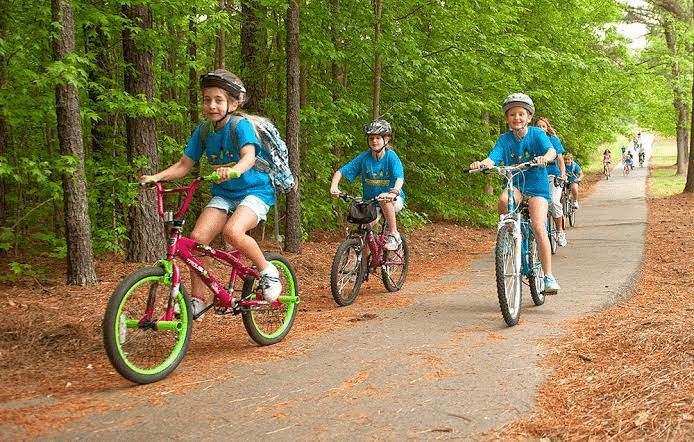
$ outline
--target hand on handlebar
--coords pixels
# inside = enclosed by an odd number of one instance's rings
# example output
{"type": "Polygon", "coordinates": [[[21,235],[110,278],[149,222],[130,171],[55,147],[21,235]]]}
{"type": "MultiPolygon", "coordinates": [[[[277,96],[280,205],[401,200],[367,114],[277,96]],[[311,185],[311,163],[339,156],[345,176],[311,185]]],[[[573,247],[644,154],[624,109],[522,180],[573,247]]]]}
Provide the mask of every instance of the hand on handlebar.
{"type": "Polygon", "coordinates": [[[339,198],[340,197],[342,192],[336,187],[334,188],[331,187],[329,191],[330,195],[335,198],[339,198]]]}
{"type": "Polygon", "coordinates": [[[230,179],[239,178],[241,174],[237,171],[233,170],[233,168],[227,167],[220,167],[215,170],[215,174],[220,178],[216,181],[219,183],[220,182],[226,181],[230,179]]]}
{"type": "Polygon", "coordinates": [[[476,161],[472,163],[471,162],[469,169],[472,170],[480,170],[485,169],[488,167],[481,161],[476,161]]]}
{"type": "Polygon", "coordinates": [[[392,201],[396,199],[397,195],[394,194],[390,192],[383,192],[378,195],[376,199],[378,200],[387,201],[392,201]]]}

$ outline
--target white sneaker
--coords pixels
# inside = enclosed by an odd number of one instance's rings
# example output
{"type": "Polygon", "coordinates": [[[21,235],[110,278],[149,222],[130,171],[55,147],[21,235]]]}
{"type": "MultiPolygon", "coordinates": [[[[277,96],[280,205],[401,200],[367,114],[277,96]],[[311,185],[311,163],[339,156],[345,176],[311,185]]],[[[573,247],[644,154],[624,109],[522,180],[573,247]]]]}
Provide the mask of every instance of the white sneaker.
{"type": "MultiPolygon", "coordinates": [[[[195,318],[200,312],[204,310],[206,306],[204,300],[199,298],[195,296],[191,296],[191,313],[194,318],[198,321],[204,319],[205,313],[196,318],[195,318]]],[[[174,306],[174,313],[177,317],[180,316],[180,307],[177,302],[174,306]]]]}
{"type": "Polygon", "coordinates": [[[563,247],[567,245],[567,240],[565,234],[566,233],[562,231],[557,233],[557,242],[559,246],[563,247]]]}
{"type": "Polygon", "coordinates": [[[398,250],[401,244],[401,240],[400,235],[399,233],[388,234],[384,247],[386,250],[393,251],[398,250]]]}
{"type": "Polygon", "coordinates": [[[282,291],[282,285],[279,278],[279,271],[273,264],[269,264],[269,266],[264,270],[260,272],[260,278],[257,285],[262,289],[265,300],[271,302],[275,301],[280,295],[282,291]]]}
{"type": "Polygon", "coordinates": [[[579,207],[579,203],[576,201],[574,201],[573,206],[576,209],[580,208],[579,207]]]}
{"type": "Polygon", "coordinates": [[[547,295],[552,295],[557,294],[560,289],[560,286],[552,274],[548,274],[544,276],[544,288],[543,292],[547,295]]]}

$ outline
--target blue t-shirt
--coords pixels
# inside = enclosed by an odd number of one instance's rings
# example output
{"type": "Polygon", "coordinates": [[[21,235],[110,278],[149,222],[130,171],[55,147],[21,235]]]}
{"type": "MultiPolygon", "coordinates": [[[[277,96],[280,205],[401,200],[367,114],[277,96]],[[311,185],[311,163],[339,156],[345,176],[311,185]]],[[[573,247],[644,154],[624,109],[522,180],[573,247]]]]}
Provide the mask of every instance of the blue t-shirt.
{"type": "MultiPolygon", "coordinates": [[[[232,117],[223,128],[207,133],[205,147],[200,134],[200,130],[209,130],[209,125],[202,123],[195,129],[184,150],[184,154],[196,163],[205,152],[209,164],[216,166],[234,166],[240,159],[239,149],[234,145],[233,138],[230,133],[232,117]]],[[[268,174],[251,168],[236,179],[232,179],[219,183],[213,183],[211,187],[212,195],[222,197],[231,201],[239,201],[249,195],[255,195],[269,206],[274,205],[274,191],[268,174]]],[[[260,148],[260,144],[250,122],[245,118],[240,118],[236,124],[235,131],[239,146],[250,144],[254,145],[256,150],[260,148]]]]}
{"type": "MultiPolygon", "coordinates": [[[[538,156],[544,155],[552,146],[546,134],[539,127],[529,126],[527,134],[520,140],[516,141],[512,131],[508,131],[500,136],[488,157],[498,166],[513,165],[528,161],[538,156]]],[[[514,185],[524,194],[544,197],[547,201],[551,199],[546,167],[533,167],[522,172],[514,177],[514,185]]]]}
{"type": "Polygon", "coordinates": [[[566,172],[568,177],[568,181],[569,183],[573,183],[578,177],[581,170],[581,168],[574,160],[570,166],[566,166],[566,172]]]}
{"type": "MultiPolygon", "coordinates": [[[[402,163],[397,154],[390,149],[386,149],[383,157],[379,160],[375,159],[370,150],[365,151],[361,153],[341,168],[339,170],[342,175],[350,182],[360,174],[362,178],[362,183],[363,197],[366,199],[374,198],[381,193],[390,191],[394,186],[397,179],[400,178],[404,180],[404,175],[402,163]]],[[[401,189],[400,197],[405,201],[405,192],[401,189]]]]}
{"type": "MultiPolygon", "coordinates": [[[[564,154],[566,151],[558,137],[552,135],[548,135],[548,137],[557,154],[564,154]]],[[[557,162],[559,160],[555,160],[555,164],[551,164],[546,167],[548,176],[561,176],[561,172],[559,166],[557,162]]]]}

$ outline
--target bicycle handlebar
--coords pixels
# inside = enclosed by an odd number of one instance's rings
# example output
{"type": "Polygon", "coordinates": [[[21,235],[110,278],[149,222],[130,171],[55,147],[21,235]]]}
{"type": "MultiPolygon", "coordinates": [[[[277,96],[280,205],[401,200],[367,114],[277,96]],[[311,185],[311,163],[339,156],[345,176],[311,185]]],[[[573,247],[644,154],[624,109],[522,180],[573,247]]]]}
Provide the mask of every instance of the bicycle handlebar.
{"type": "MultiPolygon", "coordinates": [[[[153,180],[135,183],[128,183],[131,185],[135,185],[140,187],[153,188],[157,190],[157,206],[159,215],[164,219],[165,215],[163,196],[165,194],[180,193],[184,193],[185,197],[183,203],[173,217],[178,218],[183,216],[187,210],[189,204],[196,189],[202,181],[209,181],[218,182],[221,178],[215,171],[210,174],[205,176],[199,176],[192,181],[188,186],[171,188],[166,188],[162,185],[172,181],[166,180],[155,181],[153,180]]],[[[241,174],[235,171],[229,173],[229,179],[239,178],[241,174]]]]}
{"type": "Polygon", "coordinates": [[[504,171],[521,171],[528,168],[535,167],[546,167],[544,166],[555,164],[555,160],[549,161],[542,165],[541,165],[533,160],[513,165],[505,166],[493,166],[481,165],[481,167],[476,169],[472,168],[465,168],[461,170],[465,173],[486,172],[491,170],[495,170],[500,173],[503,174],[504,171]]]}
{"type": "MultiPolygon", "coordinates": [[[[360,202],[365,201],[369,201],[362,198],[364,197],[358,196],[354,196],[349,194],[345,192],[340,192],[338,196],[337,197],[347,202],[352,200],[360,202]]],[[[377,196],[377,197],[371,199],[371,200],[380,201],[392,201],[391,199],[385,198],[381,198],[377,196]]]]}

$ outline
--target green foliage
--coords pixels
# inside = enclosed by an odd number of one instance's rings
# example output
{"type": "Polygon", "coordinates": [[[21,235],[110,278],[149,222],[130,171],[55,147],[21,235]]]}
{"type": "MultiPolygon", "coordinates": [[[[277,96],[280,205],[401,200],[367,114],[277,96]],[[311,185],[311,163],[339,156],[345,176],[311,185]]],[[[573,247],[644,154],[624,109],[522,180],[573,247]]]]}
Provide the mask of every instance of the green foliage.
{"type": "MultiPolygon", "coordinates": [[[[652,44],[640,53],[632,53],[613,24],[621,20],[622,8],[618,2],[601,0],[521,3],[516,0],[463,0],[451,2],[384,1],[380,44],[375,45],[373,4],[365,0],[341,0],[337,10],[322,2],[303,2],[301,9],[302,108],[300,118],[302,237],[313,229],[337,227],[344,207],[327,194],[333,172],[367,147],[362,127],[372,118],[373,68],[377,52],[382,59],[380,114],[394,125],[393,147],[403,161],[406,177],[407,207],[399,217],[406,228],[438,220],[490,226],[497,222],[495,204],[501,183],[493,176],[460,172],[471,162],[485,157],[505,127],[499,103],[510,93],[523,90],[535,99],[538,116],[548,116],[564,144],[582,165],[592,162],[601,145],[632,136],[637,126],[674,134],[673,88],[679,86],[686,100],[691,100],[690,26],[677,22],[679,53],[668,53],[656,28],[652,33],[652,44]],[[670,62],[677,59],[683,76],[671,78],[670,62]]],[[[0,246],[36,243],[52,253],[62,253],[62,177],[75,171],[75,157],[61,157],[55,129],[55,85],[68,82],[78,86],[82,116],[89,209],[96,253],[122,250],[134,191],[126,185],[144,170],[166,167],[178,160],[197,119],[190,116],[190,92],[197,92],[197,81],[189,79],[216,66],[214,49],[219,32],[226,33],[225,66],[240,74],[246,85],[261,86],[260,109],[286,134],[286,68],[284,19],[288,5],[286,0],[254,1],[265,43],[255,51],[264,61],[258,71],[242,63],[240,35],[243,19],[238,1],[222,11],[217,0],[199,2],[173,1],[145,3],[152,9],[153,27],[144,31],[123,17],[120,3],[87,1],[75,2],[77,52],[56,63],[51,60],[50,34],[54,29],[49,4],[8,3],[6,32],[0,42],[0,55],[4,60],[6,82],[0,90],[0,111],[10,138],[0,161],[0,177],[5,181],[7,206],[16,207],[0,229],[0,246]],[[155,95],[153,99],[125,94],[121,39],[125,29],[131,31],[138,47],[152,50],[155,95]],[[159,158],[130,158],[126,147],[125,116],[156,118],[159,158]],[[16,226],[16,232],[7,232],[7,226],[16,226]]],[[[192,220],[206,197],[201,197],[190,210],[192,220]]],[[[359,184],[341,183],[345,190],[360,192],[359,184]]]]}

